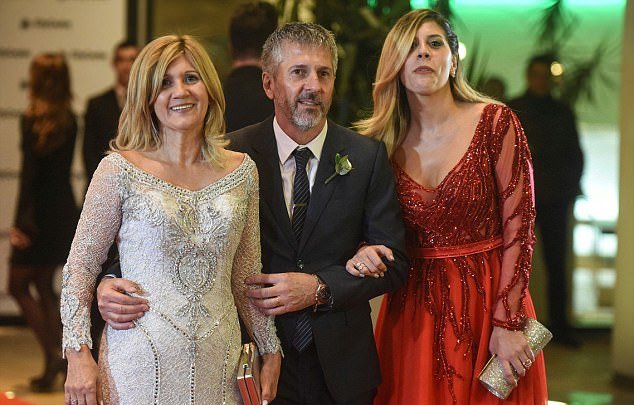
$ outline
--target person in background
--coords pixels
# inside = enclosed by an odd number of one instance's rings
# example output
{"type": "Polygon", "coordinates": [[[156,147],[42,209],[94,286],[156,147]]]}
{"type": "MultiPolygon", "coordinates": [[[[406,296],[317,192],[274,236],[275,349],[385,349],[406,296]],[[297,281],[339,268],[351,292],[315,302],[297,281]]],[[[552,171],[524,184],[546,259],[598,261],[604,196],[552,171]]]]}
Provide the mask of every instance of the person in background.
{"type": "Polygon", "coordinates": [[[131,67],[139,51],[135,42],[126,40],[117,44],[113,52],[112,63],[116,78],[114,86],[101,94],[89,99],[84,119],[83,159],[88,184],[92,178],[93,174],[101,160],[109,149],[109,143],[116,135],[120,115],[125,101],[131,67]]]}
{"type": "Polygon", "coordinates": [[[247,298],[245,278],[259,274],[261,269],[258,212],[258,179],[256,165],[247,155],[226,150],[224,132],[224,97],[216,71],[205,49],[189,36],[166,35],[150,42],[141,52],[132,67],[128,94],[112,152],[100,162],[88,190],[81,216],[63,274],[61,309],[63,328],[63,350],[68,360],[68,373],[65,388],[65,404],[125,404],[238,403],[240,397],[236,378],[241,347],[238,310],[263,358],[260,376],[263,401],[271,401],[275,396],[281,361],[280,344],[272,317],[263,315],[247,298]],[[131,330],[117,330],[107,327],[102,338],[98,366],[90,353],[91,342],[89,311],[95,284],[110,247],[116,239],[121,273],[136,285],[135,294],[147,297],[146,314],[131,330]]]}
{"type": "Polygon", "coordinates": [[[71,187],[71,167],[77,130],[76,118],[71,108],[71,91],[69,70],[64,55],[55,53],[47,53],[35,56],[30,67],[29,92],[28,106],[20,121],[22,160],[17,208],[14,225],[10,232],[11,253],[9,275],[9,291],[16,300],[27,323],[34,333],[44,353],[45,367],[42,375],[31,380],[31,388],[35,391],[48,391],[54,388],[56,376],[65,370],[65,364],[60,354],[61,328],[58,308],[59,302],[53,286],[53,281],[56,268],[63,264],[68,252],[79,214],[71,187]],[[35,287],[36,295],[31,294],[31,287],[35,287]]]}
{"type": "Polygon", "coordinates": [[[230,20],[229,33],[233,63],[231,72],[225,80],[223,86],[226,102],[226,108],[225,115],[227,130],[229,132],[260,122],[273,114],[273,103],[266,95],[262,86],[262,72],[260,62],[262,47],[266,39],[277,27],[278,13],[272,4],[262,1],[243,4],[237,7],[230,20]]]}
{"type": "Polygon", "coordinates": [[[536,218],[548,279],[548,305],[549,327],[553,334],[553,341],[576,348],[581,344],[575,334],[568,316],[568,309],[570,301],[568,269],[572,267],[568,262],[571,252],[573,208],[577,196],[581,194],[580,182],[583,170],[584,160],[577,129],[575,115],[568,105],[554,98],[552,94],[554,83],[550,68],[555,59],[548,55],[537,55],[528,62],[526,73],[527,88],[522,96],[509,101],[508,105],[516,112],[524,128],[533,159],[535,178],[536,218]]]}
{"type": "Polygon", "coordinates": [[[504,81],[501,77],[495,76],[489,76],[484,82],[481,89],[481,93],[487,95],[493,99],[503,103],[507,101],[506,90],[506,86],[504,81]]]}
{"type": "MultiPolygon", "coordinates": [[[[502,402],[478,382],[478,375],[493,354],[502,363],[504,379],[517,386],[504,404],[547,404],[545,365],[542,353],[534,356],[522,331],[526,317],[536,317],[528,288],[534,239],[534,207],[531,159],[525,136],[518,119],[509,108],[477,93],[465,81],[458,55],[458,39],[449,22],[434,10],[417,9],[402,16],[387,35],[379,61],[373,93],[374,109],[371,117],[356,124],[361,133],[385,143],[395,171],[397,191],[405,221],[407,250],[412,262],[406,286],[383,300],[376,329],[377,343],[383,379],[374,404],[498,404],[502,402]]],[[[363,273],[352,267],[347,268],[351,274],[373,274],[375,259],[360,251],[351,261],[366,263],[363,273]]]]}

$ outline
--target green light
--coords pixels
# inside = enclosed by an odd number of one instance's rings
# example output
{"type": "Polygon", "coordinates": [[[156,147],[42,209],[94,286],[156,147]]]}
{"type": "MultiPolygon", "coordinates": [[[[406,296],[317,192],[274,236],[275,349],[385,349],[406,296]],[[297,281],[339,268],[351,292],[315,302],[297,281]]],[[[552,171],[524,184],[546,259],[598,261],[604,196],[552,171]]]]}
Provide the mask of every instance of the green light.
{"type": "Polygon", "coordinates": [[[373,9],[376,8],[378,0],[367,0],[367,3],[368,7],[373,9]]]}
{"type": "Polygon", "coordinates": [[[429,7],[429,1],[427,0],[411,0],[410,3],[410,5],[412,9],[427,8],[429,7]]]}
{"type": "MultiPolygon", "coordinates": [[[[550,5],[550,2],[542,0],[515,0],[511,1],[507,0],[453,0],[450,5],[456,9],[460,7],[491,6],[497,6],[502,8],[537,7],[544,8],[550,5]]],[[[564,3],[565,7],[570,8],[599,7],[604,8],[611,7],[624,8],[626,4],[626,0],[566,0],[564,3]]],[[[429,7],[429,0],[410,0],[410,4],[412,8],[424,8],[429,7]]]]}

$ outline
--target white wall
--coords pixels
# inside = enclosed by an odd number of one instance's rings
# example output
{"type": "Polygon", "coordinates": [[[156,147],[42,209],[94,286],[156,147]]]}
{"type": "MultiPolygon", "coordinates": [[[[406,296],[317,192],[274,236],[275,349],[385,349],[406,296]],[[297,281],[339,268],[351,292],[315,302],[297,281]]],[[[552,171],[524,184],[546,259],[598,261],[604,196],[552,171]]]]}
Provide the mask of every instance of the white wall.
{"type": "MultiPolygon", "coordinates": [[[[615,373],[634,379],[634,321],[634,301],[631,294],[634,289],[634,272],[632,267],[634,263],[634,202],[634,183],[632,179],[634,172],[634,161],[631,157],[634,152],[634,116],[631,111],[634,103],[634,81],[625,79],[621,84],[621,96],[620,101],[621,109],[620,130],[621,128],[620,207],[619,219],[617,224],[618,240],[618,253],[616,262],[617,278],[615,297],[615,322],[613,332],[613,362],[615,373]]],[[[627,3],[622,53],[623,61],[621,69],[623,77],[631,77],[634,70],[634,5],[631,1],[627,3]]]]}
{"type": "MultiPolygon", "coordinates": [[[[30,61],[37,54],[43,52],[65,52],[70,66],[75,112],[82,117],[87,98],[109,86],[114,80],[110,64],[113,45],[125,38],[126,20],[126,0],[0,0],[0,76],[2,80],[2,89],[0,93],[0,316],[17,314],[15,305],[7,293],[7,264],[9,252],[7,232],[13,221],[20,162],[19,139],[19,114],[27,106],[26,88],[30,61]]],[[[82,189],[82,165],[76,157],[74,167],[78,189],[82,189]]]]}

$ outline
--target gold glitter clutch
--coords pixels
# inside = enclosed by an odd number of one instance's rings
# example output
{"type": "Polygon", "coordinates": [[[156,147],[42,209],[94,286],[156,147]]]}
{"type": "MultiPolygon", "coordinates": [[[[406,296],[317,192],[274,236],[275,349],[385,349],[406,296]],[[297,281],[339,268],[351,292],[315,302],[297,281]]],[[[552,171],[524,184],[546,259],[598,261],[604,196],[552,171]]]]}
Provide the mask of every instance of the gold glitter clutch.
{"type": "Polygon", "coordinates": [[[244,405],[259,405],[262,403],[261,396],[261,388],[259,379],[260,361],[258,350],[254,343],[243,343],[239,364],[237,379],[240,392],[244,405]]]}
{"type": "MultiPolygon", "coordinates": [[[[514,388],[514,385],[511,384],[504,378],[503,369],[499,360],[495,354],[489,360],[481,372],[478,377],[480,381],[492,394],[501,399],[506,399],[514,388]]],[[[540,352],[553,337],[552,333],[544,326],[536,320],[532,318],[527,318],[522,332],[526,337],[533,354],[535,356],[540,352]]],[[[516,378],[519,376],[512,369],[516,378]]]]}

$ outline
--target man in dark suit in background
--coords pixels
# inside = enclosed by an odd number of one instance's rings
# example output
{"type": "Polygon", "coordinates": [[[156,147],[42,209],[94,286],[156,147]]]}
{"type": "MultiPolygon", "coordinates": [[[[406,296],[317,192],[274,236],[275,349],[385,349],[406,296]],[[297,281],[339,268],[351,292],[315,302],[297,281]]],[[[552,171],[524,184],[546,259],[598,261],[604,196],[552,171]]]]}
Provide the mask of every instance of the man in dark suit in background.
{"type": "Polygon", "coordinates": [[[115,85],[103,93],[89,100],[86,110],[84,122],[83,158],[88,184],[96,168],[108,149],[110,140],[115,137],[118,127],[119,117],[125,101],[130,71],[132,65],[139,51],[136,43],[129,41],[123,41],[116,45],[113,54],[112,64],[116,77],[115,85]]]}
{"type": "Polygon", "coordinates": [[[527,88],[524,95],[508,102],[509,107],[516,111],[524,129],[531,151],[534,169],[536,212],[536,218],[548,279],[548,298],[549,326],[555,342],[575,347],[580,345],[568,316],[568,306],[570,301],[569,286],[567,274],[572,236],[571,222],[575,200],[580,193],[580,180],[582,175],[584,161],[574,114],[570,106],[552,97],[553,79],[550,69],[554,58],[548,55],[534,56],[529,62],[526,71],[527,88]]]}
{"type": "Polygon", "coordinates": [[[229,34],[233,61],[232,70],[223,83],[226,105],[225,119],[227,133],[259,122],[273,114],[273,103],[266,95],[262,87],[262,72],[260,64],[260,57],[265,40],[277,27],[278,14],[274,6],[267,2],[260,1],[239,5],[230,19],[229,34]]]}
{"type": "MultiPolygon", "coordinates": [[[[337,64],[337,50],[332,34],[320,26],[308,23],[290,23],[276,30],[265,43],[263,55],[263,80],[266,93],[275,103],[275,116],[229,135],[232,149],[248,153],[257,164],[260,181],[260,216],[263,274],[246,280],[250,284],[263,287],[249,291],[249,296],[264,313],[276,315],[276,323],[284,352],[277,397],[272,404],[332,404],[371,405],[381,379],[370,314],[369,299],[399,288],[407,280],[408,262],[405,253],[403,224],[395,190],[395,184],[384,144],[369,138],[363,137],[328,120],[326,116],[331,103],[337,64]],[[387,270],[379,277],[358,278],[350,275],[344,266],[359,248],[376,249],[383,256],[387,270]]],[[[127,280],[109,279],[102,282],[98,291],[101,313],[110,325],[122,329],[132,327],[131,321],[147,309],[145,300],[122,294],[118,291],[134,292],[138,289],[127,280]]],[[[363,263],[354,263],[357,270],[366,267],[363,263]]]]}

